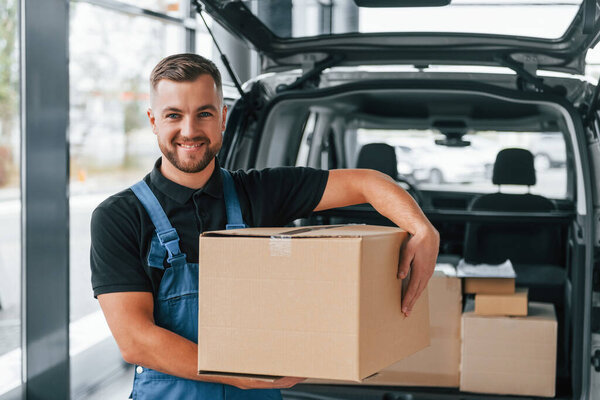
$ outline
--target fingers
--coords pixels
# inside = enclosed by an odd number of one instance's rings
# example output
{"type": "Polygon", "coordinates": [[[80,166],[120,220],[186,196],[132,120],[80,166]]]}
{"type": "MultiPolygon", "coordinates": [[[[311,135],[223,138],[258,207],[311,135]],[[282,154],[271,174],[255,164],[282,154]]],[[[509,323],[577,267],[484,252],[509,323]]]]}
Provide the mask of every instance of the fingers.
{"type": "Polygon", "coordinates": [[[272,387],[275,388],[281,389],[290,388],[303,381],[307,379],[305,378],[293,377],[283,377],[278,379],[273,382],[272,387]]]}
{"type": "Polygon", "coordinates": [[[433,273],[439,249],[439,234],[434,230],[425,234],[417,234],[413,236],[406,242],[399,267],[399,275],[403,275],[400,271],[409,270],[411,275],[409,280],[407,289],[402,298],[401,310],[407,317],[410,313],[414,305],[427,285],[428,282],[433,273]]]}
{"type": "Polygon", "coordinates": [[[240,378],[238,383],[233,385],[239,388],[244,390],[249,389],[285,389],[290,388],[303,381],[307,378],[291,377],[281,377],[272,381],[268,381],[256,379],[248,378],[240,378]]]}
{"type": "Polygon", "coordinates": [[[408,245],[409,239],[403,243],[402,248],[401,246],[398,268],[397,278],[401,279],[405,279],[408,275],[410,269],[411,263],[414,257],[414,251],[412,251],[412,246],[408,245]]]}
{"type": "Polygon", "coordinates": [[[419,289],[420,279],[413,273],[408,284],[407,289],[405,293],[402,297],[401,311],[406,315],[404,316],[409,316],[415,301],[419,289]]]}
{"type": "Polygon", "coordinates": [[[426,282],[421,279],[417,280],[419,281],[415,280],[415,285],[416,289],[406,301],[406,303],[403,299],[402,306],[403,312],[407,318],[410,314],[416,302],[419,298],[421,294],[426,286],[426,282]]]}

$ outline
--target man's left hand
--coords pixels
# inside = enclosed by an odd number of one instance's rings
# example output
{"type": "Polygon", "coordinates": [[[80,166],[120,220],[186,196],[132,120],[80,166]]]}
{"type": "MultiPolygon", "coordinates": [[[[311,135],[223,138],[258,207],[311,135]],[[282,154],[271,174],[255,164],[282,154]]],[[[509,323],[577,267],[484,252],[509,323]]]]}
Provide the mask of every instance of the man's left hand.
{"type": "Polygon", "coordinates": [[[417,232],[404,243],[402,251],[400,255],[398,273],[397,278],[404,279],[408,277],[410,272],[409,282],[405,294],[403,292],[401,310],[408,317],[415,303],[423,291],[426,287],[429,280],[433,274],[439,250],[439,234],[436,229],[431,226],[421,231],[417,232]]]}

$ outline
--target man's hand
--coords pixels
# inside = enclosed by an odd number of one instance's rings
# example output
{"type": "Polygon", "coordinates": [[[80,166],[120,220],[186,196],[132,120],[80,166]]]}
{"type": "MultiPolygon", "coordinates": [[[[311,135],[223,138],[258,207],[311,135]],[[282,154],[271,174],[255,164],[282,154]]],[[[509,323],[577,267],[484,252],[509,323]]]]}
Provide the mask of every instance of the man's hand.
{"type": "Polygon", "coordinates": [[[161,327],[155,325],[153,315],[153,297],[151,293],[145,292],[124,292],[99,295],[98,298],[106,319],[125,361],[159,371],[164,373],[189,379],[220,383],[231,385],[244,389],[290,388],[306,378],[283,377],[271,382],[267,382],[249,378],[222,376],[203,376],[197,374],[197,356],[198,348],[197,344],[161,327]]]}
{"type": "Polygon", "coordinates": [[[410,278],[407,290],[402,299],[402,311],[407,317],[424,289],[433,273],[439,249],[439,233],[428,220],[412,197],[393,180],[388,176],[376,171],[363,169],[348,170],[331,170],[325,190],[321,200],[314,211],[317,211],[363,203],[369,203],[380,213],[405,230],[412,236],[404,245],[399,262],[398,276],[402,279],[406,278],[410,272],[410,278]]]}
{"type": "Polygon", "coordinates": [[[290,388],[301,382],[307,378],[287,377],[281,377],[272,382],[249,378],[239,378],[239,381],[230,383],[237,387],[241,389],[285,389],[290,388]]]}
{"type": "Polygon", "coordinates": [[[400,256],[398,272],[398,278],[403,279],[409,277],[408,289],[403,293],[401,311],[408,317],[415,303],[425,288],[429,280],[433,274],[439,249],[439,233],[432,227],[410,237],[404,244],[400,256]]]}

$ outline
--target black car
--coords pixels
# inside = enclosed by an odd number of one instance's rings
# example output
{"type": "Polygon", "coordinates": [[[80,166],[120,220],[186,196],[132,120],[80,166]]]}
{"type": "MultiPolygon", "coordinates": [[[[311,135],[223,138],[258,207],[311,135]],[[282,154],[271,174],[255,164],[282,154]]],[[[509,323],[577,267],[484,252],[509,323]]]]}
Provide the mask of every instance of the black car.
{"type": "MultiPolygon", "coordinates": [[[[530,287],[530,299],[554,303],[558,318],[556,397],[564,399],[600,398],[600,303],[596,300],[600,293],[600,121],[598,111],[599,86],[584,78],[586,52],[599,41],[600,13],[596,0],[551,2],[537,1],[388,1],[384,0],[308,1],[257,1],[203,0],[202,7],[215,20],[259,52],[262,75],[248,82],[230,110],[220,160],[229,170],[301,165],[326,169],[365,167],[378,169],[398,180],[414,197],[441,234],[440,262],[455,264],[463,257],[492,263],[498,260],[494,245],[473,245],[488,240],[504,242],[517,272],[517,285],[530,287]],[[501,149],[519,149],[525,158],[535,156],[537,139],[550,136],[561,143],[552,159],[565,161],[520,172],[538,177],[526,183],[495,180],[490,177],[490,166],[501,149]],[[407,160],[398,160],[397,145],[412,149],[435,148],[436,153],[464,154],[437,163],[441,176],[467,162],[482,168],[466,167],[461,181],[453,184],[432,178],[415,179],[407,160]],[[361,149],[372,147],[376,154],[361,164],[361,149]],[[452,26],[452,19],[462,15],[461,26],[452,26]],[[408,176],[402,176],[397,170],[402,161],[408,176]],[[537,198],[537,206],[522,199],[537,198]]],[[[283,393],[288,399],[352,399],[491,398],[486,394],[466,394],[455,388],[399,387],[301,384],[283,393]]],[[[297,224],[360,223],[391,224],[367,205],[321,212],[297,224]]],[[[511,159],[508,163],[519,169],[521,164],[511,159]]]]}

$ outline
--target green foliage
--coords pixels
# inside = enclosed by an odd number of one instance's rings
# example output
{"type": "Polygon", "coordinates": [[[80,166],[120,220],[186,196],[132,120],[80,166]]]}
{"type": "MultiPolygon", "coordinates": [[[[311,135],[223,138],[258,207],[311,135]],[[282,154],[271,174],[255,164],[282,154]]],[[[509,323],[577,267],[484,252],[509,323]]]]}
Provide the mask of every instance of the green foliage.
{"type": "Polygon", "coordinates": [[[5,131],[6,128],[10,129],[13,120],[17,111],[18,90],[17,79],[18,68],[14,68],[18,62],[16,48],[18,22],[17,17],[17,12],[18,4],[16,0],[0,0],[0,121],[3,135],[10,133],[5,131]]]}

